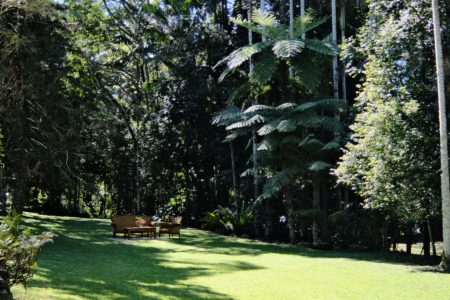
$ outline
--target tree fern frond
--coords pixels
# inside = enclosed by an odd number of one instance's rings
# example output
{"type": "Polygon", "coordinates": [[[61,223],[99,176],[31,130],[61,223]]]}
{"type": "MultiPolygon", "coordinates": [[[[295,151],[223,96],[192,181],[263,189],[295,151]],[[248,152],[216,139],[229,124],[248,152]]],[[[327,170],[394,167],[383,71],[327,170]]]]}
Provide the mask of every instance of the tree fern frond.
{"type": "Polygon", "coordinates": [[[338,138],[336,138],[334,139],[323,146],[320,150],[323,151],[336,150],[340,148],[341,148],[340,141],[340,139],[338,138]]]}
{"type": "Polygon", "coordinates": [[[226,127],[226,130],[230,130],[249,127],[256,125],[256,124],[264,122],[265,118],[260,115],[255,115],[249,119],[244,121],[237,122],[226,127]]]}
{"type": "Polygon", "coordinates": [[[235,89],[233,91],[230,95],[228,99],[228,104],[233,104],[240,99],[247,97],[250,91],[250,85],[247,81],[235,89]]]}
{"type": "Polygon", "coordinates": [[[297,107],[297,105],[298,104],[294,103],[286,102],[288,103],[284,103],[276,107],[277,110],[281,110],[282,111],[286,110],[290,110],[297,107]]]}
{"type": "Polygon", "coordinates": [[[303,140],[304,139],[299,136],[295,135],[288,135],[281,140],[281,144],[298,144],[302,142],[303,140]]]}
{"type": "Polygon", "coordinates": [[[326,162],[322,161],[315,161],[309,165],[308,169],[312,171],[319,171],[328,169],[334,166],[326,162]]]}
{"type": "Polygon", "coordinates": [[[292,120],[288,119],[287,120],[283,120],[277,125],[276,130],[280,132],[291,132],[296,130],[297,129],[296,122],[292,120]]]}
{"type": "Polygon", "coordinates": [[[342,130],[342,123],[334,117],[322,117],[320,122],[321,126],[321,127],[330,132],[336,133],[337,132],[341,132],[342,130]]]}
{"type": "Polygon", "coordinates": [[[253,72],[250,73],[250,81],[254,84],[262,85],[266,83],[271,80],[273,76],[277,69],[278,63],[277,65],[277,60],[273,53],[269,51],[265,51],[259,58],[257,62],[255,62],[253,72]]]}
{"type": "Polygon", "coordinates": [[[309,14],[304,15],[306,16],[300,16],[295,19],[295,27],[294,34],[296,37],[300,37],[303,33],[306,33],[316,28],[325,23],[328,19],[328,17],[324,17],[316,19],[311,15],[309,14]]]}
{"type": "Polygon", "coordinates": [[[252,105],[252,106],[245,110],[244,113],[246,114],[253,113],[258,111],[267,110],[272,110],[273,108],[273,107],[265,105],[252,105]]]}
{"type": "Polygon", "coordinates": [[[282,40],[275,42],[274,46],[272,48],[273,51],[276,56],[280,58],[289,58],[295,56],[301,52],[305,46],[305,44],[303,41],[296,39],[290,39],[288,40],[282,40]]]}
{"type": "Polygon", "coordinates": [[[282,119],[276,119],[264,125],[257,131],[258,135],[263,136],[267,135],[275,131],[276,130],[278,125],[281,120],[282,119]]]}
{"type": "Polygon", "coordinates": [[[311,50],[325,55],[332,56],[339,53],[337,47],[328,42],[324,42],[316,39],[305,39],[304,42],[306,48],[311,50]]]}
{"type": "Polygon", "coordinates": [[[237,121],[237,120],[241,119],[243,115],[241,110],[237,107],[233,105],[229,106],[224,110],[215,115],[214,116],[212,122],[213,125],[218,125],[225,126],[237,121]]]}
{"type": "Polygon", "coordinates": [[[237,25],[251,30],[256,33],[261,34],[261,35],[264,34],[264,29],[263,29],[255,24],[249,22],[248,20],[240,18],[241,17],[231,17],[230,21],[237,25]]]}
{"type": "Polygon", "coordinates": [[[259,52],[271,43],[265,42],[259,42],[252,45],[244,46],[238,49],[237,49],[221,60],[213,67],[216,68],[221,65],[225,64],[231,70],[232,70],[238,67],[243,63],[248,60],[251,56],[259,52]]]}
{"type": "Polygon", "coordinates": [[[295,109],[296,112],[300,112],[308,110],[315,108],[328,109],[326,108],[336,109],[343,101],[339,99],[333,98],[326,98],[324,99],[319,99],[308,102],[298,105],[295,109]]]}
{"type": "Polygon", "coordinates": [[[278,192],[285,186],[290,183],[291,179],[290,178],[285,172],[281,171],[273,175],[274,176],[269,177],[266,183],[263,188],[263,190],[260,196],[260,198],[265,199],[269,198],[273,196],[278,192]]]}
{"type": "Polygon", "coordinates": [[[305,147],[314,145],[315,146],[321,147],[323,146],[323,142],[311,135],[309,135],[303,139],[298,145],[298,147],[305,147]]]}
{"type": "Polygon", "coordinates": [[[276,27],[280,24],[274,15],[274,14],[268,11],[255,10],[253,13],[252,18],[253,22],[264,27],[276,27]]]}

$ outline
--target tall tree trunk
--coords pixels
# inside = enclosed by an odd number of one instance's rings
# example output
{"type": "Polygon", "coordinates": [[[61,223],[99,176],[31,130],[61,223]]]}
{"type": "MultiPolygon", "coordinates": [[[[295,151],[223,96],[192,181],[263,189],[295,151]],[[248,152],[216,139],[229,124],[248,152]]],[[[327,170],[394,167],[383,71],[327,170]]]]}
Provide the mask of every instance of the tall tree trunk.
{"type": "MultiPolygon", "coordinates": [[[[333,54],[333,96],[336,98],[340,97],[339,96],[339,85],[338,64],[338,58],[337,54],[333,54]]],[[[336,4],[336,0],[332,0],[332,8],[331,6],[332,14],[332,43],[337,44],[337,19],[336,4]]]]}
{"type": "MultiPolygon", "coordinates": [[[[305,15],[305,0],[301,0],[300,3],[300,13],[301,17],[304,17],[305,15]]],[[[301,38],[304,39],[306,38],[306,33],[302,33],[302,34],[301,38]]],[[[302,31],[304,30],[304,26],[303,25],[301,29],[302,31]]]]}
{"type": "Polygon", "coordinates": [[[291,244],[295,244],[297,239],[296,240],[295,226],[295,222],[294,215],[295,207],[294,188],[292,184],[288,184],[284,189],[285,198],[286,200],[287,222],[289,233],[290,242],[291,244]]]}
{"type": "Polygon", "coordinates": [[[238,205],[238,200],[237,181],[237,177],[235,160],[235,156],[233,142],[231,141],[229,142],[231,161],[232,173],[233,191],[234,205],[237,209],[238,205]]]}
{"type": "Polygon", "coordinates": [[[426,222],[424,222],[421,227],[421,231],[423,235],[423,251],[425,256],[429,257],[430,255],[430,237],[426,222]]]}
{"type": "Polygon", "coordinates": [[[408,255],[411,255],[412,251],[411,251],[412,249],[413,239],[412,224],[408,223],[406,226],[406,233],[405,231],[406,237],[406,251],[408,255]]]}
{"type": "MultiPolygon", "coordinates": [[[[294,35],[294,7],[293,0],[289,0],[289,38],[292,39],[293,39],[294,35]]],[[[293,91],[293,87],[294,85],[292,81],[293,81],[294,74],[293,73],[293,68],[291,64],[289,67],[289,76],[291,88],[291,94],[293,91]]]]}
{"type": "Polygon", "coordinates": [[[7,214],[7,204],[6,189],[3,180],[4,169],[2,163],[0,163],[0,216],[3,216],[7,214]]]}
{"type": "Polygon", "coordinates": [[[135,205],[136,213],[141,213],[141,203],[140,184],[140,169],[139,160],[140,156],[139,154],[139,150],[138,146],[136,146],[135,155],[135,161],[136,171],[135,169],[136,175],[135,182],[136,188],[136,192],[135,205]]]}
{"type": "Polygon", "coordinates": [[[433,232],[430,220],[428,218],[426,223],[427,225],[428,232],[430,239],[432,247],[432,250],[433,256],[437,256],[436,248],[435,244],[434,235],[433,237],[433,232]]]}
{"type": "Polygon", "coordinates": [[[442,213],[443,235],[443,243],[444,249],[442,263],[441,265],[445,268],[450,268],[450,198],[449,175],[448,152],[448,143],[447,120],[446,114],[445,91],[442,44],[440,31],[439,0],[432,0],[433,23],[435,46],[437,81],[439,108],[440,138],[441,174],[442,213]]]}
{"type": "Polygon", "coordinates": [[[24,206],[30,190],[28,182],[28,156],[24,148],[20,150],[21,153],[19,157],[19,161],[16,167],[16,171],[15,178],[13,184],[13,191],[12,208],[18,213],[22,213],[24,209],[24,206]]]}
{"type": "MultiPolygon", "coordinates": [[[[320,176],[318,172],[314,172],[312,176],[313,194],[313,200],[312,207],[314,210],[319,211],[320,209],[320,190],[321,186],[320,181],[320,176]]],[[[320,234],[320,221],[318,217],[314,217],[313,222],[312,232],[313,236],[313,244],[316,245],[321,243],[320,234]]]]}

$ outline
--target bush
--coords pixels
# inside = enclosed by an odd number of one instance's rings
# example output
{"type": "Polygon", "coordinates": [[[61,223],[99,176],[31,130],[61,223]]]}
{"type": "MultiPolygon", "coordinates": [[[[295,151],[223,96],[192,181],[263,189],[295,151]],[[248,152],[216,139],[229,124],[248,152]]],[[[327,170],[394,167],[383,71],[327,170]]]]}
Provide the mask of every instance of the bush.
{"type": "Polygon", "coordinates": [[[250,223],[253,217],[253,206],[244,207],[234,210],[227,207],[223,207],[219,206],[219,208],[212,212],[207,212],[202,220],[207,228],[218,231],[222,233],[233,233],[237,235],[242,233],[243,228],[250,223]]]}
{"type": "Polygon", "coordinates": [[[32,278],[32,271],[37,265],[36,261],[40,250],[43,245],[51,241],[54,236],[52,232],[45,232],[39,235],[31,235],[29,231],[22,224],[22,216],[13,212],[4,218],[3,222],[0,226],[0,268],[7,272],[8,276],[7,282],[9,286],[17,284],[26,284],[27,279],[32,278]]]}

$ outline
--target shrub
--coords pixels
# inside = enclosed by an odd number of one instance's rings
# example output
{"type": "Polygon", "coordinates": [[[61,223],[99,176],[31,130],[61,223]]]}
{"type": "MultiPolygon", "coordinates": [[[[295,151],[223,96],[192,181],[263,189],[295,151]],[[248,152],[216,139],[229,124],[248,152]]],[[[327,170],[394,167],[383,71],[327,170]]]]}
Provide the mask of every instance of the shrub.
{"type": "Polygon", "coordinates": [[[228,233],[241,234],[244,227],[249,224],[253,217],[253,206],[243,207],[240,209],[233,210],[232,208],[218,206],[220,207],[212,212],[207,212],[202,220],[207,228],[219,231],[223,233],[228,233]]]}
{"type": "Polygon", "coordinates": [[[3,222],[0,226],[0,268],[7,272],[9,277],[7,280],[9,286],[17,284],[26,284],[27,279],[32,278],[32,271],[37,265],[36,261],[40,250],[43,245],[51,241],[54,236],[52,232],[45,232],[39,235],[31,235],[29,231],[22,224],[22,216],[13,212],[4,218],[3,222]]]}

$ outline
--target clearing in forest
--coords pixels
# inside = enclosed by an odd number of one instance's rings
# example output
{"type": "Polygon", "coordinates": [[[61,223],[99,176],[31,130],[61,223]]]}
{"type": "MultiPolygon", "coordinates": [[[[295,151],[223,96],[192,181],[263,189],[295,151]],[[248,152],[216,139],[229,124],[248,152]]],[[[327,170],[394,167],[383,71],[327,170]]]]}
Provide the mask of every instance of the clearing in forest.
{"type": "Polygon", "coordinates": [[[350,253],[335,251],[316,251],[285,245],[277,245],[238,238],[222,236],[195,229],[183,229],[181,239],[115,241],[110,238],[110,221],[106,220],[47,216],[27,213],[25,219],[27,224],[38,231],[52,231],[58,235],[53,243],[45,246],[39,258],[39,266],[33,279],[29,281],[27,289],[17,286],[12,289],[16,299],[216,299],[450,299],[450,274],[436,272],[432,268],[411,263],[414,259],[407,260],[403,257],[370,253],[350,253]]]}

